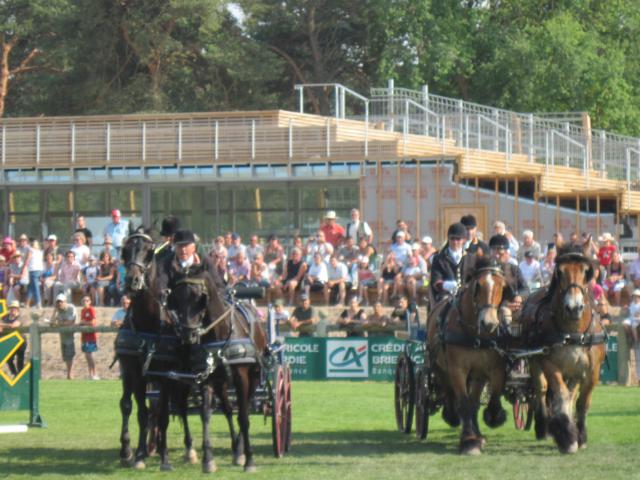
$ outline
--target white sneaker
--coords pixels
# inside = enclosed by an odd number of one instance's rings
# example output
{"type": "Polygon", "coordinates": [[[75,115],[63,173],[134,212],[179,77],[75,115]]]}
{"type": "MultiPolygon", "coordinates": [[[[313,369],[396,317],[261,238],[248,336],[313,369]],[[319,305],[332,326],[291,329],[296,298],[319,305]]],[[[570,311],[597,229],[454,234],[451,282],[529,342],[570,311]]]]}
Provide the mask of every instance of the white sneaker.
{"type": "Polygon", "coordinates": [[[91,377],[92,380],[100,380],[100,377],[97,375],[93,375],[95,376],[91,377]]]}

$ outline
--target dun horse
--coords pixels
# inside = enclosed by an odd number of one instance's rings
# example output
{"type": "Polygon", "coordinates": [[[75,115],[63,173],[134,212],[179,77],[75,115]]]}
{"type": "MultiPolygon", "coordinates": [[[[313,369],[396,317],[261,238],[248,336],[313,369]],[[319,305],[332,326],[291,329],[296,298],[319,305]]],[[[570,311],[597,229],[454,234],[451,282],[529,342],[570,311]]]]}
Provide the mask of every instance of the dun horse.
{"type": "MultiPolygon", "coordinates": [[[[202,399],[201,414],[203,425],[203,472],[208,473],[217,470],[209,437],[209,427],[215,392],[227,419],[231,434],[234,464],[244,466],[245,471],[251,472],[256,470],[249,438],[249,417],[252,398],[259,383],[262,363],[268,350],[266,335],[254,316],[254,312],[240,304],[225,305],[213,275],[205,267],[205,263],[190,268],[186,274],[175,272],[169,285],[171,290],[168,299],[168,308],[172,313],[175,329],[182,342],[179,367],[180,371],[171,373],[172,378],[181,378],[185,383],[198,385],[202,399]],[[232,419],[232,408],[228,391],[231,386],[235,389],[240,434],[236,437],[232,419]]],[[[166,432],[161,432],[159,448],[163,463],[168,462],[164,457],[166,453],[166,432]]],[[[161,414],[167,415],[167,394],[161,394],[161,414]]]]}
{"type": "Polygon", "coordinates": [[[594,273],[591,261],[579,251],[559,251],[552,281],[547,291],[542,291],[530,297],[523,308],[521,319],[525,341],[530,348],[547,348],[549,354],[531,357],[530,369],[536,393],[535,424],[536,438],[545,438],[548,432],[552,435],[560,451],[564,453],[575,453],[579,447],[585,448],[587,441],[586,418],[594,388],[599,380],[600,366],[605,356],[605,334],[599,320],[594,312],[593,302],[588,284],[594,273]]]}
{"type": "Polygon", "coordinates": [[[438,304],[429,316],[427,325],[428,351],[427,359],[434,359],[432,367],[435,379],[444,395],[443,418],[452,426],[463,425],[460,440],[460,452],[464,454],[479,454],[484,443],[477,420],[481,392],[488,380],[490,387],[490,401],[483,415],[486,424],[493,428],[505,423],[506,415],[500,401],[505,379],[505,362],[496,349],[499,330],[498,308],[501,302],[505,279],[500,267],[485,259],[479,259],[470,280],[454,298],[438,304]]]}
{"type": "MultiPolygon", "coordinates": [[[[116,344],[116,354],[120,364],[123,392],[120,402],[120,407],[122,416],[120,461],[123,466],[133,465],[136,469],[145,468],[144,460],[148,456],[147,439],[149,428],[149,410],[147,406],[146,395],[148,380],[144,375],[145,363],[151,351],[157,352],[153,363],[156,368],[164,350],[171,349],[172,345],[177,344],[177,339],[161,334],[161,307],[156,298],[153,286],[156,275],[156,267],[154,259],[154,243],[148,232],[140,228],[125,240],[122,250],[122,260],[126,266],[125,289],[132,300],[124,324],[117,337],[116,344]],[[134,459],[130,446],[129,420],[133,407],[131,398],[133,394],[137,405],[137,417],[139,428],[139,439],[134,459]]],[[[193,448],[186,415],[187,407],[186,403],[178,406],[184,426],[185,459],[192,463],[197,462],[197,455],[193,448]]]]}

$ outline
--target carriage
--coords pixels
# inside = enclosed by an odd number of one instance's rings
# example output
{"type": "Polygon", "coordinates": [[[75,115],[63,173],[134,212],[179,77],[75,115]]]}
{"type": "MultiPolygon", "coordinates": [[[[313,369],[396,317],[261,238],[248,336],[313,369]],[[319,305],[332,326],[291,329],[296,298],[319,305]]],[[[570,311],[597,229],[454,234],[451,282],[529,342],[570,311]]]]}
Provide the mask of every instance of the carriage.
{"type": "MultiPolygon", "coordinates": [[[[266,360],[261,371],[260,381],[252,400],[251,407],[251,413],[264,416],[265,422],[270,417],[273,453],[275,457],[280,458],[291,448],[292,425],[291,371],[284,357],[284,339],[280,335],[278,323],[274,316],[273,307],[270,303],[267,308],[267,320],[266,320],[269,354],[265,356],[266,360]]],[[[172,371],[168,372],[148,371],[150,377],[159,376],[193,383],[189,397],[188,413],[193,414],[199,414],[202,399],[196,387],[198,383],[198,373],[188,373],[172,371]]],[[[150,419],[151,428],[149,434],[149,445],[155,445],[155,426],[157,422],[156,416],[159,393],[156,385],[148,390],[146,395],[149,403],[150,419]]],[[[240,298],[262,298],[264,294],[264,288],[254,288],[238,287],[227,291],[228,300],[238,308],[242,308],[236,300],[240,298]]],[[[229,396],[234,412],[237,412],[237,401],[234,389],[230,387],[229,396]]],[[[220,399],[216,398],[215,412],[222,412],[220,399]]],[[[169,410],[174,414],[178,414],[176,406],[172,404],[169,410]]]]}

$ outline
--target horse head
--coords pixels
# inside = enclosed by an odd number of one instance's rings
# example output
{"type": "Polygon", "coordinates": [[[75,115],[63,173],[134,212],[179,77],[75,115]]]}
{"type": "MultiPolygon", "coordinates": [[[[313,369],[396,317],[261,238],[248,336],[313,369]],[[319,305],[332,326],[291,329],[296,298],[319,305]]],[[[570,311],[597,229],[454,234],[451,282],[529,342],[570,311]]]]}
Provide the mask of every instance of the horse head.
{"type": "Polygon", "coordinates": [[[466,299],[464,293],[462,300],[467,303],[463,321],[471,328],[475,330],[475,335],[490,335],[496,332],[500,322],[498,312],[502,299],[503,292],[506,282],[502,269],[498,264],[489,259],[482,258],[476,261],[475,269],[465,289],[466,299]]]}
{"type": "Polygon", "coordinates": [[[213,295],[212,286],[206,271],[202,271],[178,276],[172,286],[169,302],[169,308],[173,313],[177,331],[184,344],[199,344],[203,328],[210,318],[210,302],[213,295]]]}
{"type": "Polygon", "coordinates": [[[588,304],[587,291],[588,284],[594,274],[594,268],[590,259],[578,251],[567,251],[559,254],[556,260],[556,265],[552,282],[549,291],[558,296],[562,310],[562,317],[573,322],[579,321],[582,317],[588,304]]]}
{"type": "Polygon", "coordinates": [[[121,254],[121,258],[125,266],[126,271],[125,278],[125,288],[128,293],[132,295],[138,294],[148,288],[147,274],[153,266],[154,262],[155,245],[147,230],[140,226],[136,231],[128,236],[123,243],[121,254]]]}

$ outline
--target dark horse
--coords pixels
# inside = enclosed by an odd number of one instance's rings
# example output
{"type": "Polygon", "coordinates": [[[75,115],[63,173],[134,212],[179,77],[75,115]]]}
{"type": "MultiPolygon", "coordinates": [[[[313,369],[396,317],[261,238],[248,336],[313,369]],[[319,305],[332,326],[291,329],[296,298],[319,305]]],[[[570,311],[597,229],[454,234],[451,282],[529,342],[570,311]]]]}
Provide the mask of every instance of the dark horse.
{"type": "Polygon", "coordinates": [[[468,282],[453,298],[440,302],[429,315],[427,323],[428,348],[427,362],[434,374],[434,379],[444,397],[443,418],[452,426],[462,425],[460,441],[460,454],[480,454],[484,441],[479,429],[477,418],[481,393],[488,380],[490,387],[490,401],[483,415],[486,425],[496,427],[504,423],[507,415],[500,402],[505,380],[505,360],[498,351],[497,344],[500,323],[498,313],[505,284],[504,275],[499,265],[483,258],[478,260],[468,282]]]}
{"type": "MultiPolygon", "coordinates": [[[[154,243],[148,232],[140,228],[123,242],[121,258],[126,268],[125,288],[132,301],[124,323],[116,338],[116,354],[120,364],[123,392],[120,402],[120,407],[122,416],[120,461],[123,466],[133,466],[138,469],[145,468],[144,460],[148,456],[147,439],[149,428],[149,412],[146,399],[148,380],[144,373],[146,362],[157,368],[159,363],[163,363],[164,351],[173,349],[178,340],[162,332],[162,310],[154,288],[156,273],[156,263],[154,259],[154,243]],[[132,412],[132,394],[137,402],[137,417],[139,428],[139,438],[134,460],[130,445],[129,426],[129,418],[132,412]]],[[[178,406],[183,423],[185,435],[185,460],[193,463],[197,462],[197,456],[193,447],[186,417],[187,407],[186,403],[178,406]]]]}
{"type": "Polygon", "coordinates": [[[560,451],[564,453],[575,453],[579,447],[584,448],[587,442],[586,419],[593,391],[599,380],[600,366],[605,357],[605,333],[594,311],[594,303],[588,285],[594,273],[592,262],[578,250],[566,250],[558,252],[554,274],[550,285],[546,291],[542,290],[531,296],[524,305],[520,319],[523,326],[523,336],[528,348],[543,348],[549,352],[544,355],[535,356],[530,359],[530,370],[536,393],[535,420],[536,438],[545,438],[548,432],[552,435],[560,451]]]}
{"type": "MultiPolygon", "coordinates": [[[[267,338],[252,309],[241,303],[225,304],[216,278],[206,262],[182,270],[173,262],[167,308],[171,311],[176,331],[181,340],[179,371],[168,374],[173,378],[179,378],[186,383],[199,386],[201,398],[201,417],[203,425],[203,472],[208,473],[217,470],[209,437],[209,427],[215,394],[227,419],[231,435],[234,464],[244,466],[245,471],[251,472],[256,470],[249,438],[249,417],[252,398],[260,381],[261,369],[268,356],[267,338]],[[229,397],[229,387],[234,387],[238,412],[239,436],[235,435],[232,418],[232,407],[229,397]]],[[[162,456],[166,450],[166,432],[161,432],[159,450],[162,456]]],[[[161,395],[161,405],[167,403],[167,395],[161,395]]],[[[166,407],[161,406],[161,413],[167,414],[166,407]]]]}

